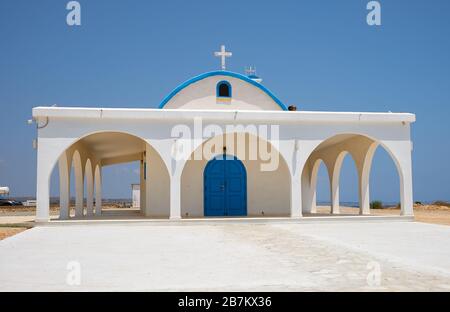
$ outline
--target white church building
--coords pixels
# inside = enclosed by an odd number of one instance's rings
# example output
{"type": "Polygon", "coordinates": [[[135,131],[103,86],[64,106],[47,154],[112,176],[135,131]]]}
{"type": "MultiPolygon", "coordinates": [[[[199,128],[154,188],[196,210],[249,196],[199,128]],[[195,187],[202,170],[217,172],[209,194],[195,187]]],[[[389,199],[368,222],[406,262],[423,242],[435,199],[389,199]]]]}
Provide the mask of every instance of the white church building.
{"type": "Polygon", "coordinates": [[[225,58],[232,55],[223,48],[215,54],[223,59],[221,70],[204,73],[185,81],[164,98],[158,108],[109,108],[33,107],[33,117],[38,127],[37,160],[37,222],[49,222],[50,178],[54,169],[59,171],[60,209],[59,219],[102,219],[102,171],[105,166],[140,161],[140,210],[142,218],[164,218],[173,220],[195,218],[250,217],[271,217],[302,218],[316,213],[316,193],[318,170],[322,161],[326,166],[330,182],[332,214],[339,215],[339,179],[344,157],[348,154],[353,158],[358,173],[359,215],[370,215],[369,182],[373,156],[377,148],[384,148],[395,163],[400,183],[401,216],[413,216],[413,210],[410,125],[415,121],[415,115],[407,113],[333,112],[303,111],[286,105],[265,86],[253,71],[242,75],[225,69],[225,58]],[[70,194],[71,169],[75,177],[75,194],[70,194]],[[75,211],[70,213],[70,197],[75,196],[75,211]]]}

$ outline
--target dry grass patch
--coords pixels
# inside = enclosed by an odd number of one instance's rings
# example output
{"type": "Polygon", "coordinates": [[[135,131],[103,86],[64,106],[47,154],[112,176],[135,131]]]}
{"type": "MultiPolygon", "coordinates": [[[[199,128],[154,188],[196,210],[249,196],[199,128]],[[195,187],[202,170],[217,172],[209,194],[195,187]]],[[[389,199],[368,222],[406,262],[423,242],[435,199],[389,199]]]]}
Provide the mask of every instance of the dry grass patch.
{"type": "Polygon", "coordinates": [[[23,227],[17,227],[11,226],[13,227],[5,226],[0,226],[0,240],[2,240],[8,237],[15,235],[28,229],[29,228],[23,227]]]}
{"type": "MultiPolygon", "coordinates": [[[[450,225],[450,206],[448,203],[442,204],[436,204],[441,202],[436,202],[430,205],[418,204],[414,204],[414,215],[415,221],[427,223],[439,224],[444,225],[450,225]]],[[[400,215],[400,207],[385,207],[378,209],[371,209],[370,212],[371,215],[383,216],[391,216],[400,215]]],[[[359,215],[359,209],[351,207],[345,207],[341,206],[340,211],[341,215],[359,215]]],[[[331,213],[331,208],[328,206],[317,206],[317,213],[321,214],[326,215],[331,213]]]]}

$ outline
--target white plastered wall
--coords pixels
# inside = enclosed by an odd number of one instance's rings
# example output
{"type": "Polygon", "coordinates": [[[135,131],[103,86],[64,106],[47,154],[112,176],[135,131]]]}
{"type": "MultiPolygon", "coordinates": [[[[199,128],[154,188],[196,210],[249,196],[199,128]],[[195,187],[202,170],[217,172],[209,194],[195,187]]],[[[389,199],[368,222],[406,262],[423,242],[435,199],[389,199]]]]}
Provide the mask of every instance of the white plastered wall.
{"type": "MultiPolygon", "coordinates": [[[[167,118],[153,119],[151,110],[127,110],[123,112],[104,109],[100,113],[76,109],[65,117],[50,117],[47,124],[46,117],[37,117],[39,125],[48,124],[39,130],[37,178],[37,221],[49,221],[49,181],[51,172],[61,155],[77,141],[87,135],[104,131],[116,131],[130,134],[141,138],[151,145],[160,156],[167,169],[169,178],[160,187],[164,189],[164,203],[169,197],[169,205],[165,204],[164,209],[169,209],[171,218],[176,219],[181,217],[181,175],[185,162],[172,159],[173,146],[176,141],[171,132],[175,125],[186,124],[190,127],[193,121],[186,110],[177,115],[168,114],[168,110],[164,112],[167,118]],[[118,113],[124,117],[116,116],[118,113]]],[[[339,134],[360,134],[374,139],[385,148],[393,158],[400,172],[402,215],[412,215],[412,184],[410,126],[408,122],[389,121],[390,115],[386,115],[386,120],[372,122],[356,120],[350,114],[336,113],[336,119],[330,122],[283,120],[284,116],[310,116],[325,118],[320,115],[303,114],[303,112],[279,112],[283,115],[277,115],[271,112],[256,111],[251,113],[239,112],[213,114],[207,113],[204,118],[222,126],[229,123],[252,124],[271,119],[273,124],[279,123],[280,129],[279,150],[286,161],[291,177],[290,205],[292,217],[300,217],[308,192],[301,191],[304,180],[299,177],[306,172],[307,160],[313,151],[324,141],[339,134]]],[[[65,166],[70,168],[71,156],[68,154],[65,166]]],[[[163,211],[155,209],[155,216],[163,211]]],[[[159,116],[160,112],[155,110],[155,116],[159,116]]],[[[84,164],[87,156],[84,154],[84,164]]],[[[153,181],[160,181],[159,177],[153,181]]]]}
{"type": "Polygon", "coordinates": [[[145,216],[150,217],[167,218],[169,217],[170,197],[170,178],[169,173],[164,162],[154,148],[147,144],[146,147],[146,171],[147,169],[146,178],[146,203],[144,213],[145,216]]]}

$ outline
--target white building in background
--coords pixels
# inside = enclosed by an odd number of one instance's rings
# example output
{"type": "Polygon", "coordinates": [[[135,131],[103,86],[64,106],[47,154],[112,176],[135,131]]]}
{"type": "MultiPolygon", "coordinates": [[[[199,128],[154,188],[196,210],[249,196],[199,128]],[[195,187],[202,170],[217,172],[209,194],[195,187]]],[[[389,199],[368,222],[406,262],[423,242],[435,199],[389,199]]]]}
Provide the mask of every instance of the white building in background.
{"type": "Polygon", "coordinates": [[[9,187],[0,187],[0,195],[9,195],[10,190],[9,187]]]}
{"type": "Polygon", "coordinates": [[[132,208],[140,208],[140,184],[131,184],[132,196],[132,208]]]}
{"type": "Polygon", "coordinates": [[[101,218],[102,170],[105,166],[135,161],[140,161],[140,207],[143,217],[177,219],[193,217],[248,216],[280,216],[299,218],[316,213],[316,186],[318,169],[321,162],[325,163],[330,178],[332,213],[339,214],[339,177],[344,156],[349,153],[357,166],[360,215],[369,215],[369,179],[373,156],[377,148],[384,148],[395,162],[400,182],[401,215],[413,216],[410,125],[415,121],[415,115],[407,113],[324,112],[291,110],[259,81],[259,77],[231,72],[224,69],[205,73],[187,80],[176,88],[154,109],[114,108],[38,107],[33,109],[33,117],[38,125],[37,190],[37,221],[49,222],[49,182],[52,171],[58,167],[61,210],[60,219],[69,219],[70,172],[73,167],[75,177],[76,201],[75,218],[88,218],[95,215],[101,218]]]}
{"type": "Polygon", "coordinates": [[[23,202],[23,206],[30,207],[35,207],[37,203],[36,200],[25,200],[27,201],[23,202]]]}

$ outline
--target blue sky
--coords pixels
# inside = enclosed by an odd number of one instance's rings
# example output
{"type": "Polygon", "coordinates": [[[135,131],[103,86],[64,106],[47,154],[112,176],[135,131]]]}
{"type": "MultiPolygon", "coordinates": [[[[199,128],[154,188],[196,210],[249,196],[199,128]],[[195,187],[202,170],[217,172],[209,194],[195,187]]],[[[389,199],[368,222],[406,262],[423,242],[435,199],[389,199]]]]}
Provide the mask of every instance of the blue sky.
{"type": "MultiPolygon", "coordinates": [[[[450,171],[448,135],[450,128],[448,118],[450,111],[450,1],[412,1],[400,0],[380,1],[382,8],[382,27],[369,27],[366,22],[366,0],[259,1],[249,0],[205,1],[172,1],[80,0],[82,26],[70,28],[66,23],[66,1],[54,0],[27,1],[17,0],[1,0],[0,5],[0,110],[1,117],[0,185],[9,185],[14,196],[35,194],[36,155],[31,143],[36,134],[34,127],[26,124],[31,115],[32,107],[41,105],[119,107],[155,107],[178,84],[197,74],[219,68],[219,60],[211,55],[224,43],[234,54],[228,62],[228,70],[240,72],[248,65],[256,66],[265,83],[285,104],[296,104],[300,110],[413,112],[417,114],[417,120],[412,129],[414,144],[413,160],[415,200],[449,199],[450,171]]],[[[382,149],[376,153],[371,179],[371,198],[398,202],[398,177],[392,162],[382,149]]],[[[105,197],[130,197],[128,183],[138,181],[132,165],[107,169],[105,180],[111,177],[105,190],[105,197]]],[[[348,156],[342,174],[342,201],[356,201],[356,170],[348,156]]],[[[328,198],[326,176],[321,169],[318,198],[324,200],[328,198]]],[[[56,183],[52,183],[52,193],[57,194],[56,183]]]]}

